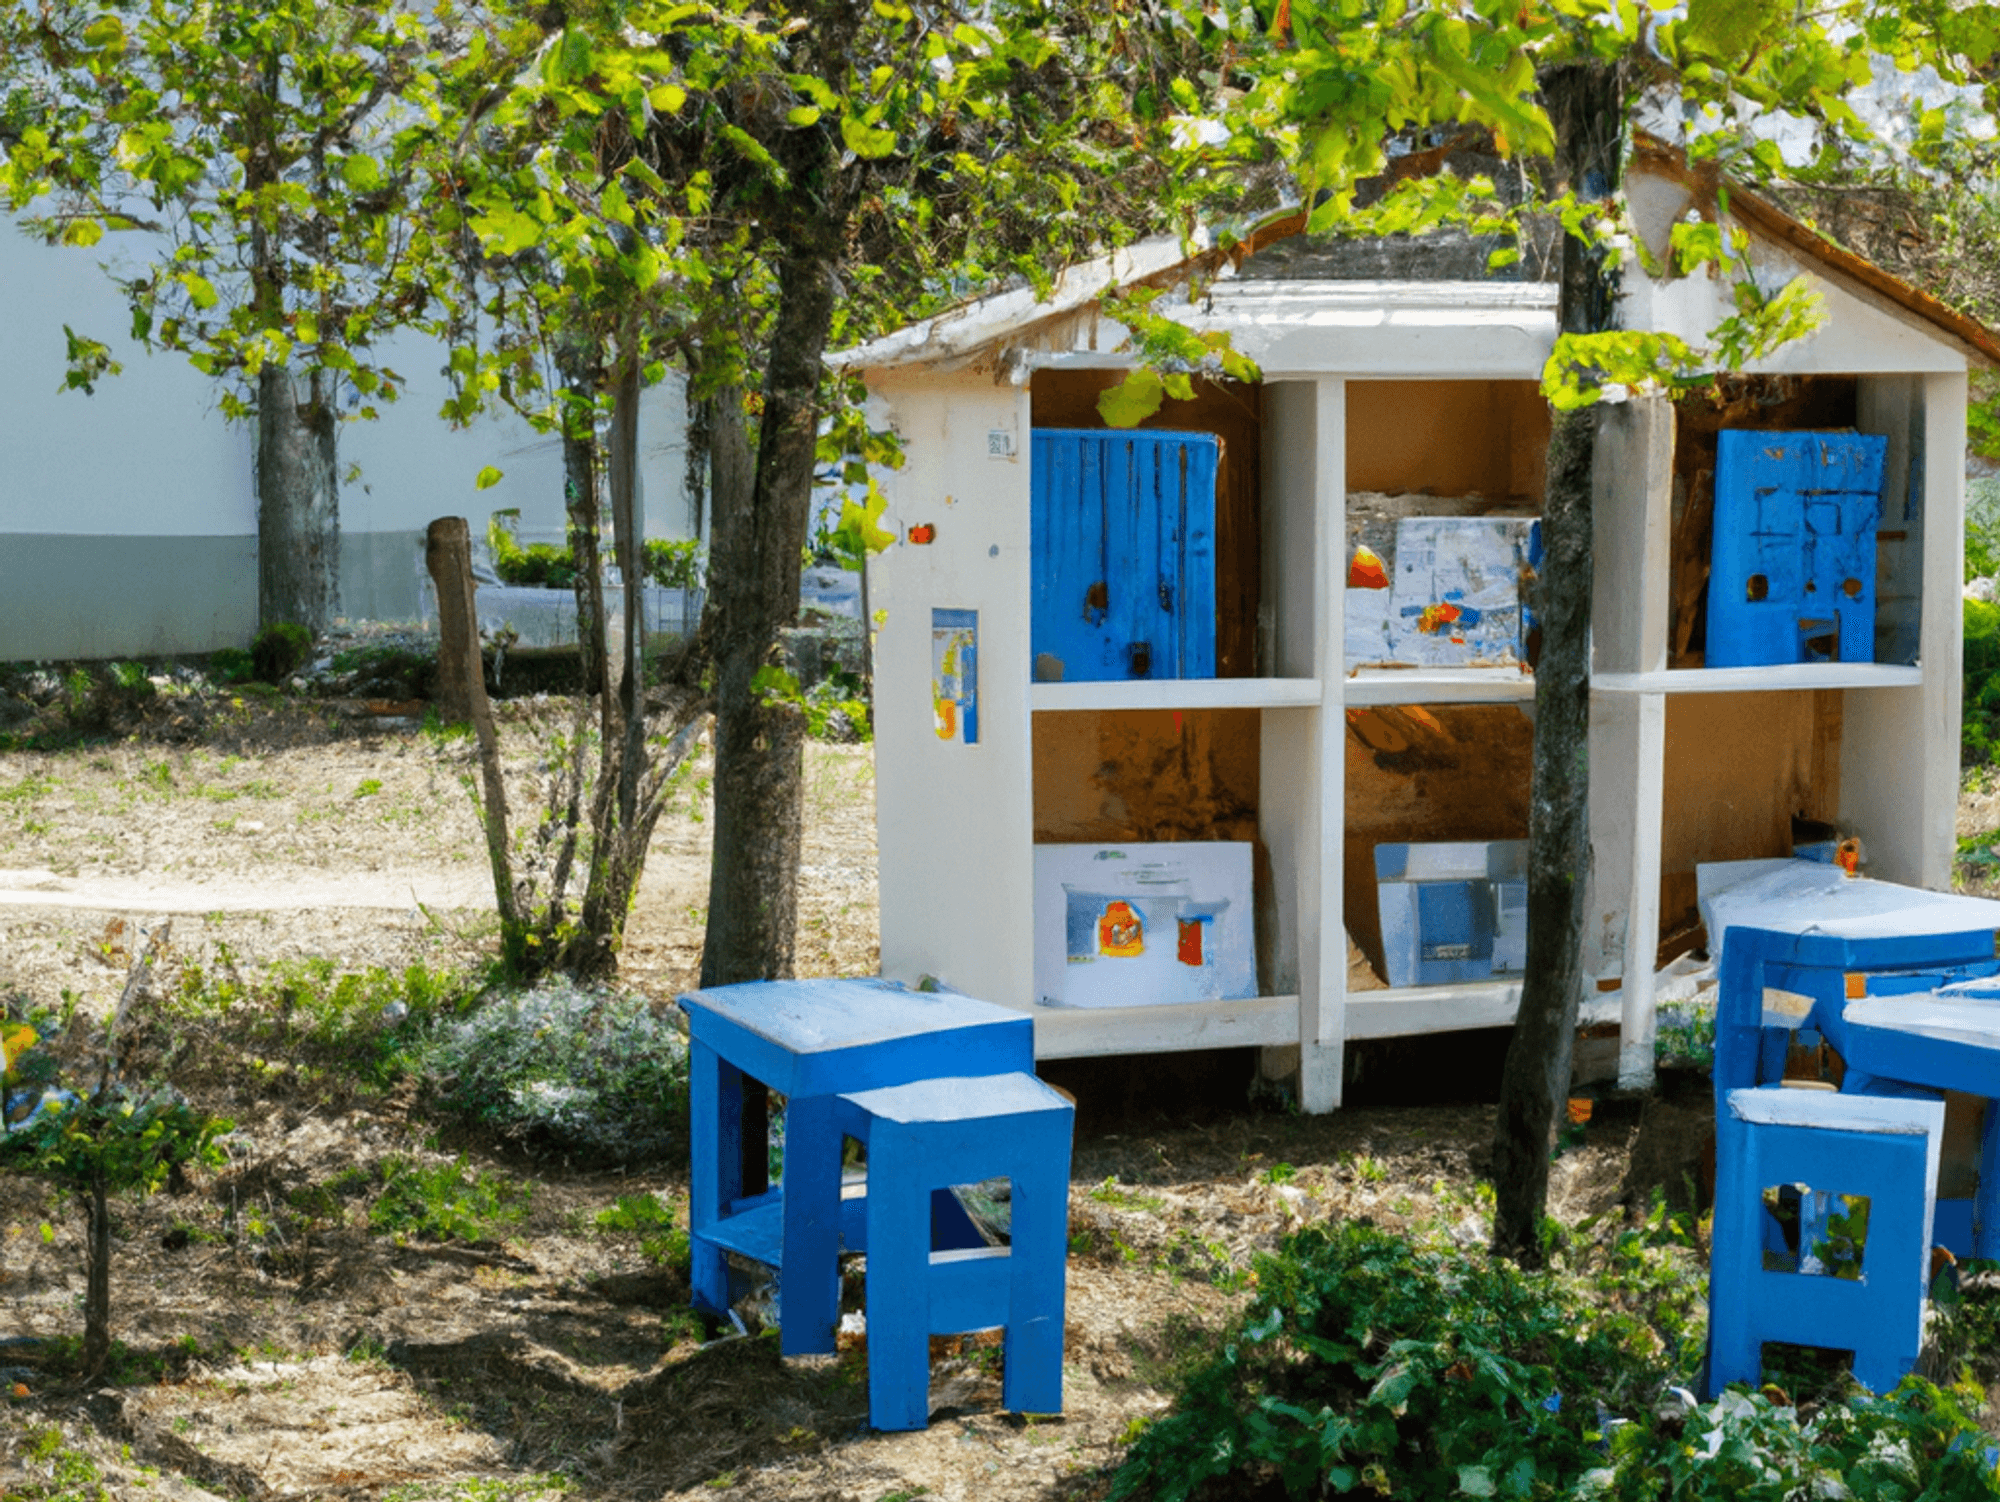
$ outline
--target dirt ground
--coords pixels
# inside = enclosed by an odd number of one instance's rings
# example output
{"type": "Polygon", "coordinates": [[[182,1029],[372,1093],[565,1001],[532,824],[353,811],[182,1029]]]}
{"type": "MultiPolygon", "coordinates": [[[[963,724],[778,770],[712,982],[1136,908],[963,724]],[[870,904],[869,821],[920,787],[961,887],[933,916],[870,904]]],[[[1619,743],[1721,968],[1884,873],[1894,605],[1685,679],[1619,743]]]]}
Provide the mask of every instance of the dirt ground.
{"type": "MultiPolygon", "coordinates": [[[[932,1427],[914,1435],[878,1435],[866,1429],[865,1350],[783,1363],[768,1339],[709,1340],[683,1316],[686,1288],[593,1221],[617,1196],[648,1188],[685,1205],[685,1170],[622,1176],[472,1152],[473,1163],[533,1184],[530,1217],[504,1244],[426,1245],[370,1234],[357,1205],[332,1203],[277,1237],[206,1235],[387,1155],[443,1156],[408,1091],[329,1104],[274,1093],[241,1103],[234,1161],[224,1171],[119,1210],[113,1331],[136,1355],[117,1383],[88,1392],[49,1374],[35,1340],[81,1332],[80,1219],[32,1182],[0,1178],[0,1392],[0,1488],[58,1485],[65,1457],[87,1457],[111,1497],[533,1498],[537,1496],[1012,1499],[1097,1496],[1135,1421],[1162,1410],[1174,1367],[1242,1302],[1252,1255],[1311,1218],[1366,1215],[1388,1225],[1443,1213],[1470,1244],[1486,1236],[1472,1165],[1491,1133],[1486,1107],[1439,1105],[1301,1117],[1249,1099],[1243,1059],[1215,1061],[1203,1090],[1122,1080],[1109,1107],[1084,1097],[1072,1186],[1065,1414],[1027,1422],[1000,1412],[996,1353],[984,1343],[940,1342],[934,1353],[932,1427]]],[[[320,955],[344,967],[478,964],[494,931],[479,829],[461,781],[464,749],[338,706],[313,712],[248,710],[185,745],[140,740],[0,758],[0,996],[108,1007],[146,930],[171,917],[177,962],[214,967],[320,955]]],[[[876,965],[872,757],[868,746],[811,747],[798,965],[802,974],[869,973],[876,965]]],[[[695,980],[709,849],[706,764],[694,764],[658,832],[626,944],[624,980],[663,1002],[695,980]]],[[[1637,1112],[1606,1114],[1556,1166],[1554,1210],[1572,1219],[1615,1204],[1642,1126],[1637,1112]]],[[[535,705],[506,707],[508,743],[527,768],[535,705]]]]}

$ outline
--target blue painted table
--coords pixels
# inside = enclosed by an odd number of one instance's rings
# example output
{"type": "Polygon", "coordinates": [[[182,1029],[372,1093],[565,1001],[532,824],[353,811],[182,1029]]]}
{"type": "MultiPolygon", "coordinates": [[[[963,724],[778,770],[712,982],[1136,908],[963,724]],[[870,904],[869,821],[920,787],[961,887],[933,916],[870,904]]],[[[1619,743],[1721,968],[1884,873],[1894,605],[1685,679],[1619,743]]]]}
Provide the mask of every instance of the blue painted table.
{"type": "Polygon", "coordinates": [[[786,1355],[832,1352],[838,1313],[838,1252],[862,1247],[865,1201],[841,1197],[841,1136],[833,1121],[836,1096],[945,1076],[982,1076],[1033,1071],[1033,1024],[1026,1014],[952,992],[920,993],[878,978],[747,983],[692,992],[678,999],[689,1019],[692,1156],[690,1223],[694,1303],[712,1313],[725,1314],[731,1304],[727,1254],[733,1252],[777,1269],[781,1288],[780,1349],[786,1355]],[[747,1194],[743,1165],[767,1151],[761,1110],[746,1120],[745,1085],[758,1082],[786,1098],[783,1170],[778,1187],[747,1194]]]}

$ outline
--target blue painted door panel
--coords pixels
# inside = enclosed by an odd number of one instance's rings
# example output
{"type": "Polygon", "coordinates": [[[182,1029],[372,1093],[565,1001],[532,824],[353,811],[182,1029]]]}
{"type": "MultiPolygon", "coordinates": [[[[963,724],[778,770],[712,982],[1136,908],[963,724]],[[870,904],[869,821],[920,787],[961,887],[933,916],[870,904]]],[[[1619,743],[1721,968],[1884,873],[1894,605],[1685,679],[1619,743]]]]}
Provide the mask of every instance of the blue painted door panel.
{"type": "Polygon", "coordinates": [[[1213,678],[1216,670],[1215,497],[1220,441],[1207,433],[1041,429],[1032,433],[1031,513],[1032,572],[1031,645],[1037,680],[1096,681],[1144,678],[1213,678]]]}
{"type": "Polygon", "coordinates": [[[1876,606],[1876,547],[1887,439],[1880,436],[1842,433],[1728,430],[1718,433],[1712,559],[1707,620],[1706,665],[1720,667],[1823,661],[1873,662],[1876,606]]]}

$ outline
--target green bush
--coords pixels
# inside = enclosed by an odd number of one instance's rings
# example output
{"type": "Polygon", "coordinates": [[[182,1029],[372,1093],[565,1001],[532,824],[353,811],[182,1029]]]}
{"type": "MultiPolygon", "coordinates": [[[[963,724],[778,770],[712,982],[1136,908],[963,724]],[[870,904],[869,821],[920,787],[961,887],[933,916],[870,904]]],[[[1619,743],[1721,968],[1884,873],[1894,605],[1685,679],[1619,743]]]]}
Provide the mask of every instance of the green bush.
{"type": "Polygon", "coordinates": [[[250,650],[254,674],[258,681],[275,685],[281,683],[307,661],[313,645],[312,633],[305,626],[289,622],[274,622],[262,628],[253,640],[250,650]]]}
{"type": "Polygon", "coordinates": [[[210,654],[207,663],[207,671],[211,679],[222,684],[235,685],[252,681],[256,675],[256,669],[250,652],[242,648],[223,647],[210,654]]]}
{"type": "Polygon", "coordinates": [[[491,993],[475,1011],[435,1031],[424,1060],[438,1109],[523,1146],[614,1163],[677,1160],[686,1150],[687,1108],[686,1044],[678,1027],[641,996],[589,989],[558,977],[528,991],[491,993]]]}
{"type": "Polygon", "coordinates": [[[533,1187],[483,1170],[468,1175],[464,1159],[426,1166],[393,1156],[382,1164],[383,1189],[369,1212],[370,1227],[378,1233],[409,1235],[435,1241],[498,1241],[503,1230],[526,1220],[533,1187]]]}
{"type": "Polygon", "coordinates": [[[2000,606],[1966,598],[1963,602],[1963,661],[1962,760],[1966,766],[1986,765],[2000,758],[2000,606]]]}
{"type": "Polygon", "coordinates": [[[691,539],[678,540],[650,539],[645,542],[646,562],[646,576],[650,581],[668,588],[699,589],[705,586],[706,563],[701,555],[698,541],[691,539]]]}
{"type": "Polygon", "coordinates": [[[1175,1410],[1144,1431],[1114,1480],[1113,1499],[1143,1494],[1166,1502],[1197,1496],[1229,1497],[1275,1476],[1292,1496],[1370,1491],[1410,1497],[1550,1495],[1601,1463],[1597,1404],[1631,1403],[1666,1375],[1649,1357],[1639,1322],[1592,1307],[1555,1275],[1527,1273],[1485,1256],[1428,1248],[1366,1224],[1347,1223],[1299,1232],[1257,1265],[1258,1295],[1217,1356],[1192,1374],[1175,1410]]]}
{"type": "Polygon", "coordinates": [[[651,1192],[619,1196],[614,1204],[596,1215],[595,1223],[601,1231],[637,1236],[641,1253],[650,1263],[685,1274],[690,1266],[691,1246],[688,1231],[676,1224],[673,1208],[651,1192]]]}

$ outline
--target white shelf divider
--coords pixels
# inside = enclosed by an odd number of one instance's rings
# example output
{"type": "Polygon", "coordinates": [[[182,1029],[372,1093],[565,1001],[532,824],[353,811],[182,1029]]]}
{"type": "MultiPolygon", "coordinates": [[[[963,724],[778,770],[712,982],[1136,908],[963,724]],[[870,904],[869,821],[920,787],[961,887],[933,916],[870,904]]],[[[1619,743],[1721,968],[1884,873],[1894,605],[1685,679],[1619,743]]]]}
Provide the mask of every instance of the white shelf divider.
{"type": "Polygon", "coordinates": [[[1064,1058],[1290,1044],[1298,1043],[1299,997],[1292,995],[1112,1008],[1033,1007],[1036,1058],[1064,1058]]]}
{"type": "Polygon", "coordinates": [[[1871,663],[1818,663],[1743,667],[1666,670],[1635,673],[1594,673],[1590,684],[1594,693],[1630,694],[1710,693],[1816,689],[1920,687],[1924,680],[1922,667],[1871,663]]]}
{"type": "MultiPolygon", "coordinates": [[[[1349,1040],[1397,1037],[1513,1025],[1518,1011],[1522,988],[1519,980],[1492,980],[1347,992],[1346,1002],[1346,1035],[1349,1040]]],[[[1619,996],[1586,998],[1580,1006],[1579,1026],[1619,1020],[1619,996]]]]}
{"type": "Polygon", "coordinates": [[[1515,667],[1486,668],[1362,668],[1343,681],[1343,700],[1350,708],[1402,704],[1455,703],[1516,703],[1533,701],[1535,690],[1534,676],[1515,667]]]}
{"type": "Polygon", "coordinates": [[[1033,711],[1093,710],[1200,709],[1319,706],[1323,692],[1318,678],[1231,678],[1227,679],[1158,679],[1078,682],[1040,682],[1031,684],[1030,701],[1033,711]]]}

